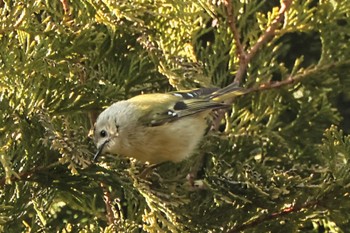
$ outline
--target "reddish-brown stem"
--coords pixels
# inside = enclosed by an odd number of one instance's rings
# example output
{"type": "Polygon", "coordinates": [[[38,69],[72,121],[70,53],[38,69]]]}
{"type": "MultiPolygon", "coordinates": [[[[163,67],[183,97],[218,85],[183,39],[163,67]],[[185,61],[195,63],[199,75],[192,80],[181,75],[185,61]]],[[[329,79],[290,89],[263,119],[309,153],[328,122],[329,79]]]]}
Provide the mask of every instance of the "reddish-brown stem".
{"type": "Polygon", "coordinates": [[[305,78],[311,75],[313,75],[324,72],[331,69],[344,65],[348,65],[350,64],[350,60],[347,60],[347,61],[328,64],[321,67],[316,67],[307,69],[302,72],[298,73],[293,76],[291,75],[285,79],[281,81],[279,81],[267,83],[260,84],[259,86],[250,88],[246,90],[245,94],[257,91],[261,91],[270,89],[279,88],[283,86],[290,85],[290,84],[302,81],[305,78]]]}
{"type": "Polygon", "coordinates": [[[69,9],[68,0],[60,0],[61,3],[65,14],[66,16],[69,12],[69,9]]]}
{"type": "Polygon", "coordinates": [[[274,35],[276,30],[280,23],[284,18],[284,15],[285,13],[289,8],[292,2],[292,0],[281,0],[281,5],[278,16],[273,20],[271,24],[266,30],[263,35],[262,34],[254,45],[250,50],[247,55],[247,61],[249,61],[254,57],[257,52],[262,46],[264,44],[274,35]]]}
{"type": "Polygon", "coordinates": [[[296,213],[301,211],[304,209],[308,209],[314,206],[318,206],[318,201],[314,201],[312,202],[308,202],[301,206],[295,206],[288,208],[283,209],[279,212],[263,215],[251,221],[244,223],[233,228],[226,233],[232,233],[241,232],[245,230],[256,226],[262,223],[272,220],[284,217],[284,216],[292,213],[296,213]]]}
{"type": "Polygon", "coordinates": [[[227,18],[229,27],[233,34],[234,40],[234,42],[236,46],[236,53],[239,59],[241,60],[245,60],[246,53],[245,52],[240,40],[240,34],[236,26],[236,22],[235,18],[233,14],[233,9],[232,2],[229,0],[224,0],[224,4],[226,7],[227,18]]]}
{"type": "Polygon", "coordinates": [[[236,27],[235,16],[232,14],[233,10],[232,4],[230,0],[223,0],[226,7],[228,20],[228,24],[233,34],[234,39],[237,49],[237,55],[239,59],[239,66],[236,73],[235,77],[234,82],[241,83],[249,63],[254,56],[256,55],[257,51],[261,48],[263,44],[267,43],[274,34],[280,23],[284,18],[284,14],[289,8],[293,0],[281,0],[281,4],[278,16],[273,20],[271,24],[266,30],[259,38],[256,43],[252,46],[248,52],[244,51],[243,46],[241,43],[240,38],[239,32],[236,27]]]}
{"type": "Polygon", "coordinates": [[[112,203],[109,191],[107,185],[106,185],[102,182],[101,181],[100,185],[103,191],[105,205],[106,207],[107,216],[108,224],[110,225],[114,223],[114,216],[112,208],[112,203]]]}

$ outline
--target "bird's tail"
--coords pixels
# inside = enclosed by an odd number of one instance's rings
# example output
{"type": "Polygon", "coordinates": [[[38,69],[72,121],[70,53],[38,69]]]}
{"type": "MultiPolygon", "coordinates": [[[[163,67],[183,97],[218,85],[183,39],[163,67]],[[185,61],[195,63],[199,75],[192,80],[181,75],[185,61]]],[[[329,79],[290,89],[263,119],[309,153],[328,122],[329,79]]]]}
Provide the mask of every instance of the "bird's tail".
{"type": "Polygon", "coordinates": [[[221,102],[230,99],[232,99],[238,96],[243,95],[248,92],[247,91],[247,90],[243,88],[238,86],[238,83],[235,83],[235,82],[227,86],[212,93],[209,98],[210,98],[210,100],[217,102],[221,102]]]}

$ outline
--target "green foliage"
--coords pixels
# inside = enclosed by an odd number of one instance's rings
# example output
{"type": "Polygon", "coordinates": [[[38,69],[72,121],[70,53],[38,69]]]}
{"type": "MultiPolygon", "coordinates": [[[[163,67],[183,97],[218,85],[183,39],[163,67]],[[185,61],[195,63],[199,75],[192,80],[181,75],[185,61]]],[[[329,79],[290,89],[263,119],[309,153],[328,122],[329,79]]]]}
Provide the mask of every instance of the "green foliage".
{"type": "Polygon", "coordinates": [[[268,30],[280,14],[280,3],[276,1],[232,1],[231,12],[225,1],[172,1],[168,0],[104,1],[91,0],[59,1],[30,0],[32,1],[0,1],[0,186],[0,232],[258,232],[346,232],[350,226],[349,197],[350,175],[350,138],[341,127],[342,114],[350,110],[337,103],[340,93],[348,100],[350,91],[350,47],[348,42],[350,33],[350,1],[293,1],[275,31],[264,38],[268,30]],[[219,132],[210,132],[195,156],[179,164],[166,163],[150,170],[138,162],[124,158],[107,156],[98,164],[91,163],[95,147],[88,135],[97,113],[113,102],[145,92],[164,92],[173,88],[180,89],[201,86],[224,86],[232,82],[244,64],[242,58],[251,53],[242,80],[242,86],[255,90],[237,99],[225,119],[225,129],[219,132]],[[237,35],[232,32],[230,17],[234,18],[237,35]],[[254,46],[260,41],[264,41],[254,53],[254,46]],[[195,179],[188,178],[189,173],[198,175],[195,179]]]}

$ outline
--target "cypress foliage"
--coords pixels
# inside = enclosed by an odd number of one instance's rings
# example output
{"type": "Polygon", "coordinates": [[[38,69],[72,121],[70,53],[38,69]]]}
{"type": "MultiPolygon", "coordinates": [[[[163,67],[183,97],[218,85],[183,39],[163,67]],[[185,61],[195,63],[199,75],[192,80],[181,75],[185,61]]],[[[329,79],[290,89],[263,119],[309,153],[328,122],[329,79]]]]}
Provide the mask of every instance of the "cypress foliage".
{"type": "Polygon", "coordinates": [[[119,1],[77,0],[45,1],[41,0],[19,1],[1,0],[0,5],[0,177],[0,232],[269,232],[347,232],[350,227],[350,141],[348,124],[350,92],[350,1],[315,0],[247,1],[193,1],[147,0],[119,1]],[[95,148],[88,134],[99,112],[112,103],[141,93],[162,92],[206,86],[223,87],[234,81],[248,89],[249,93],[235,100],[231,110],[224,115],[219,113],[221,129],[208,133],[195,156],[179,164],[165,163],[152,170],[144,177],[139,175],[145,170],[145,165],[133,160],[116,156],[107,156],[95,165],[91,161],[95,148]]]}

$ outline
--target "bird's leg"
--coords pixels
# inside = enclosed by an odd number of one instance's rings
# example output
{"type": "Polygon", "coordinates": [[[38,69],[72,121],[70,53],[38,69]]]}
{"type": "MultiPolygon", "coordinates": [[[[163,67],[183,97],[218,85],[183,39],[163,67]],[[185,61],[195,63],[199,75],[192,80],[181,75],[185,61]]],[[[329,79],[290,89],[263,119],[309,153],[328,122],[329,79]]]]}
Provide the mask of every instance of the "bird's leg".
{"type": "Polygon", "coordinates": [[[190,173],[187,174],[186,178],[190,187],[190,189],[194,190],[206,188],[204,186],[203,180],[201,179],[196,179],[198,178],[198,174],[203,167],[204,161],[204,155],[202,152],[196,159],[196,160],[190,170],[190,173]]]}

